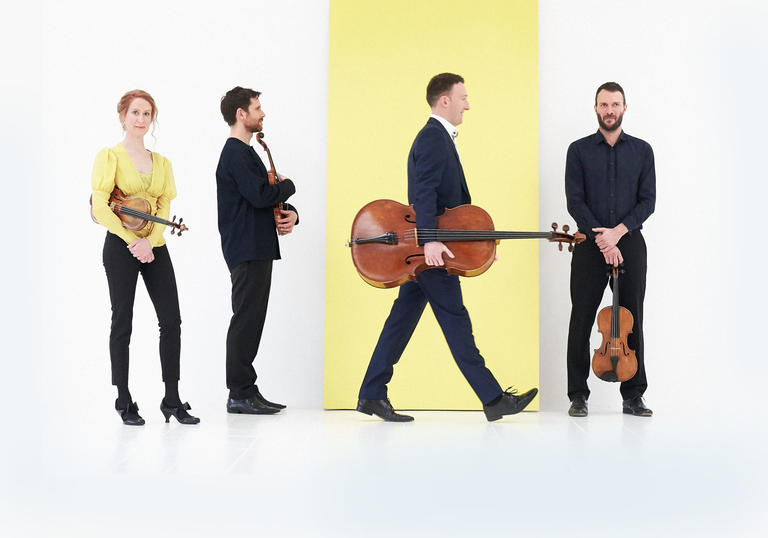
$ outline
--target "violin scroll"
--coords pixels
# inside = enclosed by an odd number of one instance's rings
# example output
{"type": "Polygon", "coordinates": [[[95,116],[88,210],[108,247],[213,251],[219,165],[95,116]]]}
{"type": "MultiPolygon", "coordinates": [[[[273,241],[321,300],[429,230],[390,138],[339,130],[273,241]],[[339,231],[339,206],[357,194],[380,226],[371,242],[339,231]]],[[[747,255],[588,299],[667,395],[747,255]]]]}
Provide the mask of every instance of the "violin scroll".
{"type": "Polygon", "coordinates": [[[176,221],[176,216],[175,214],[169,224],[171,227],[171,235],[177,234],[180,238],[183,231],[189,230],[187,226],[183,224],[183,218],[179,218],[178,224],[176,221]],[[178,233],[176,234],[177,229],[178,233]]]}
{"type": "Polygon", "coordinates": [[[577,232],[572,235],[567,233],[570,229],[569,225],[563,225],[562,232],[558,232],[558,224],[554,221],[551,226],[553,230],[549,239],[550,242],[558,242],[558,250],[562,251],[564,242],[568,244],[568,251],[573,253],[574,245],[582,243],[587,238],[583,233],[577,232]]]}

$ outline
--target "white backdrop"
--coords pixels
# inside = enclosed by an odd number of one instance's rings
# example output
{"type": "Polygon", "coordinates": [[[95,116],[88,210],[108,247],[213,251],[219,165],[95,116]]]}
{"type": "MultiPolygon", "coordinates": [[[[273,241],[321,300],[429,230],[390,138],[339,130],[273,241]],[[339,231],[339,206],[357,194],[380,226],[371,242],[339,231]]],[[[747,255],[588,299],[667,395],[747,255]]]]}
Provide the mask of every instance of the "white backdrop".
{"type": "MultiPolygon", "coordinates": [[[[765,353],[756,337],[763,331],[760,310],[767,297],[760,277],[767,258],[761,245],[749,234],[761,228],[760,216],[768,194],[760,153],[765,115],[762,99],[766,82],[765,4],[754,2],[603,2],[588,0],[573,2],[541,0],[539,26],[540,222],[543,227],[567,214],[564,193],[565,154],[569,143],[597,129],[593,108],[595,88],[612,79],[622,84],[629,102],[623,125],[627,132],[650,142],[655,151],[657,183],[657,208],[642,230],[648,245],[648,275],[644,317],[649,406],[663,413],[664,407],[687,406],[693,409],[716,405],[728,410],[753,407],[766,374],[765,353]]],[[[541,377],[543,409],[566,409],[565,361],[569,308],[569,267],[551,247],[541,245],[541,377]]],[[[618,406],[618,387],[591,378],[590,406],[618,406]]]]}
{"type": "MultiPolygon", "coordinates": [[[[279,169],[296,180],[301,223],[294,235],[282,240],[283,261],[276,262],[271,305],[258,365],[265,395],[297,407],[320,407],[322,390],[325,158],[329,5],[325,2],[134,2],[130,4],[33,2],[15,5],[0,36],[3,71],[0,87],[5,120],[0,133],[7,221],[2,260],[3,399],[10,402],[23,395],[27,412],[54,410],[77,415],[85,405],[112,410],[108,354],[109,303],[101,259],[104,230],[90,222],[87,210],[91,167],[96,151],[121,139],[114,106],[123,91],[139,87],[151,92],[159,104],[159,127],[146,142],[173,162],[179,194],[171,209],[191,226],[183,238],[168,237],[182,299],[182,393],[202,414],[224,411],[224,341],[229,315],[229,280],[217,233],[214,169],[228,131],[217,110],[220,96],[236,83],[264,91],[265,132],[279,169]]],[[[766,192],[764,167],[759,166],[765,65],[764,8],[751,3],[691,2],[576,2],[540,0],[540,224],[545,230],[552,220],[568,221],[562,181],[567,144],[597,128],[591,107],[595,88],[607,79],[621,82],[627,93],[626,132],[650,141],[656,153],[658,205],[644,231],[650,250],[645,320],[650,404],[661,413],[668,406],[692,405],[713,394],[728,407],[749,401],[766,372],[758,302],[766,299],[760,277],[765,259],[756,232],[766,192]]],[[[544,243],[541,248],[541,408],[565,410],[565,346],[569,310],[568,258],[544,243]]],[[[162,396],[154,312],[140,284],[135,308],[130,387],[143,407],[155,406],[162,396]]],[[[593,382],[592,406],[618,406],[617,386],[593,382]]],[[[19,416],[18,409],[3,404],[1,412],[19,416]]],[[[372,111],[397,109],[395,103],[372,107],[372,111]]]]}

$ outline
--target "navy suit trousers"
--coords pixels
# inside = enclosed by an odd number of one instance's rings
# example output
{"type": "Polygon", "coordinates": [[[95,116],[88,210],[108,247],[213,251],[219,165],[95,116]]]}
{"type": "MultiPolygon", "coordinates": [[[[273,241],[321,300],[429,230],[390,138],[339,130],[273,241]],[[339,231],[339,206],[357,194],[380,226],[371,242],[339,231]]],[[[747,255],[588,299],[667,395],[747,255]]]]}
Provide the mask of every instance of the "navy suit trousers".
{"type": "Polygon", "coordinates": [[[501,387],[487,367],[475,344],[469,314],[464,306],[459,279],[456,275],[449,275],[444,269],[430,269],[419,273],[416,282],[408,282],[402,285],[374,351],[359,394],[360,398],[379,400],[387,397],[387,384],[392,378],[394,365],[398,362],[417,325],[425,307],[429,303],[442,330],[452,354],[459,368],[482,403],[488,403],[502,393],[501,387]]]}

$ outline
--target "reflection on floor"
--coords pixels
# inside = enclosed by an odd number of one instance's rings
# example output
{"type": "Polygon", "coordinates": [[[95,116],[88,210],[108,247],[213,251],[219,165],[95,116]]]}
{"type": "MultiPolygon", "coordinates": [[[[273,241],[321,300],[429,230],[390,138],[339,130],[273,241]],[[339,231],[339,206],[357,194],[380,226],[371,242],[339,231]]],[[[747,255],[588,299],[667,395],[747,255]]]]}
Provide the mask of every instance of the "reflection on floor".
{"type": "Polygon", "coordinates": [[[141,410],[148,423],[143,427],[124,427],[114,413],[101,412],[41,430],[30,424],[5,441],[0,516],[3,536],[310,536],[441,536],[475,537],[492,533],[504,536],[753,536],[766,526],[765,420],[759,423],[727,416],[669,415],[659,408],[651,419],[626,416],[614,410],[593,410],[587,419],[572,419],[563,412],[526,413],[488,424],[481,412],[415,412],[416,422],[391,425],[352,411],[288,410],[277,416],[238,416],[211,409],[197,409],[203,421],[198,427],[164,423],[158,410],[141,410]]]}

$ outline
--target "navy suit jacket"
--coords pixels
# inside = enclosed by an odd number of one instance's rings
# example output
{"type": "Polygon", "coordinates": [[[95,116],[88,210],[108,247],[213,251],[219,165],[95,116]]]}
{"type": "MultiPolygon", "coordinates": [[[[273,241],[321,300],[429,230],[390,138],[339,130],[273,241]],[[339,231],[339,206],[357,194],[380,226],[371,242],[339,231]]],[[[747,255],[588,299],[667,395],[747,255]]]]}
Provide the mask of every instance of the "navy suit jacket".
{"type": "Polygon", "coordinates": [[[416,214],[417,228],[424,229],[437,229],[437,216],[443,214],[445,209],[471,203],[471,199],[455,144],[443,125],[436,119],[431,117],[415,138],[408,157],[408,202],[414,206],[416,214]]]}

